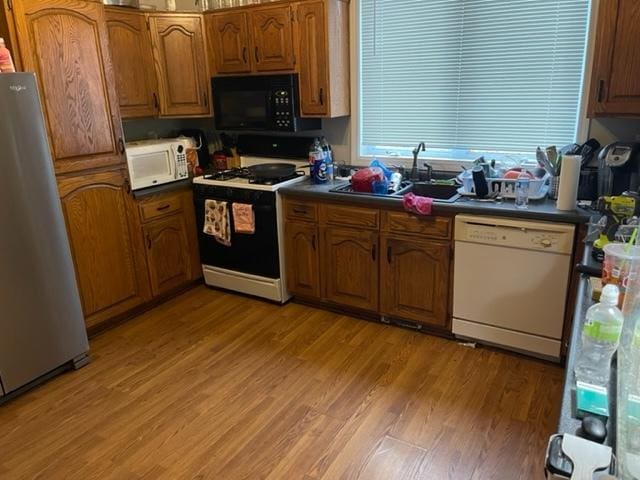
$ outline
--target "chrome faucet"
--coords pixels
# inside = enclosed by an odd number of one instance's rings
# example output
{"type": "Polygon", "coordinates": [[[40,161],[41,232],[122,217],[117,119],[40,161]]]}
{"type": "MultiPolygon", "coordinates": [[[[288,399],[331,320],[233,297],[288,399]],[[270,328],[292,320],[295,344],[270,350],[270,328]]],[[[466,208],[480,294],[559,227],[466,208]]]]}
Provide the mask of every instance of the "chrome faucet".
{"type": "Polygon", "coordinates": [[[420,142],[417,146],[413,151],[413,162],[410,177],[410,181],[419,181],[418,162],[418,158],[420,151],[426,151],[426,146],[424,142],[420,142]]]}

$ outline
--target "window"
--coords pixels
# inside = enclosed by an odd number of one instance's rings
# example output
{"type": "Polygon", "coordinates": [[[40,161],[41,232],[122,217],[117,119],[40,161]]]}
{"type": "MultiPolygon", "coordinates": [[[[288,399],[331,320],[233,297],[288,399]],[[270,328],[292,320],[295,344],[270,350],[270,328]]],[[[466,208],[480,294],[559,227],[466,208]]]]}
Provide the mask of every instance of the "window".
{"type": "Polygon", "coordinates": [[[483,154],[493,158],[531,159],[537,146],[556,145],[560,147],[575,141],[580,100],[589,14],[589,0],[360,0],[360,155],[409,156],[409,152],[420,140],[428,143],[427,157],[469,161],[483,154]]]}

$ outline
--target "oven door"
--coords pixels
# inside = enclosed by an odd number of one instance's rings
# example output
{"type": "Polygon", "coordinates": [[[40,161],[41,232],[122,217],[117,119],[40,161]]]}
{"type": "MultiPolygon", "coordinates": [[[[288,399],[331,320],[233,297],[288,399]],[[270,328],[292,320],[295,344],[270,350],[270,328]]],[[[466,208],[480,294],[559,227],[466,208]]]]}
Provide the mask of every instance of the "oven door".
{"type": "Polygon", "coordinates": [[[194,189],[194,197],[199,235],[199,243],[202,263],[209,266],[274,279],[280,279],[280,268],[278,242],[276,200],[275,192],[254,191],[246,189],[196,185],[194,189]],[[209,199],[228,202],[230,216],[231,246],[225,246],[216,241],[214,237],[203,233],[205,212],[205,201],[209,199]],[[231,208],[233,203],[251,204],[254,210],[255,218],[255,234],[237,234],[234,230],[234,223],[231,208]]]}
{"type": "Polygon", "coordinates": [[[127,161],[133,190],[135,190],[171,182],[177,180],[176,175],[176,161],[174,153],[171,148],[160,150],[147,147],[127,152],[127,161]]]}

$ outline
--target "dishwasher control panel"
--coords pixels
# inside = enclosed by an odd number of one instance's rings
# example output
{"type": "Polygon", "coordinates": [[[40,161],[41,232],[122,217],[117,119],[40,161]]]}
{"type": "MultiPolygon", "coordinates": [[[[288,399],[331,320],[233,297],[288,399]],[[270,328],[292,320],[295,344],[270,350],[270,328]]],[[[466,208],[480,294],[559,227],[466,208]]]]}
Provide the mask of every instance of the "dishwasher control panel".
{"type": "Polygon", "coordinates": [[[462,241],[507,247],[546,251],[551,253],[572,254],[575,227],[571,225],[546,222],[538,222],[501,218],[465,215],[456,215],[455,237],[456,241],[462,241]]]}

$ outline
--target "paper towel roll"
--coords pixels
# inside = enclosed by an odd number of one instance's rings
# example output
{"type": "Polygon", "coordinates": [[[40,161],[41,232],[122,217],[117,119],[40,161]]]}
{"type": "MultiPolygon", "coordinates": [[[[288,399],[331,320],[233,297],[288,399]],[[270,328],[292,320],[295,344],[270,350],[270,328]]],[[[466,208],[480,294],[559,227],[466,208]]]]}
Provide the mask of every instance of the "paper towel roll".
{"type": "Polygon", "coordinates": [[[566,155],[562,157],[560,178],[557,203],[556,205],[558,210],[570,211],[576,208],[581,165],[582,157],[577,155],[566,155]]]}

